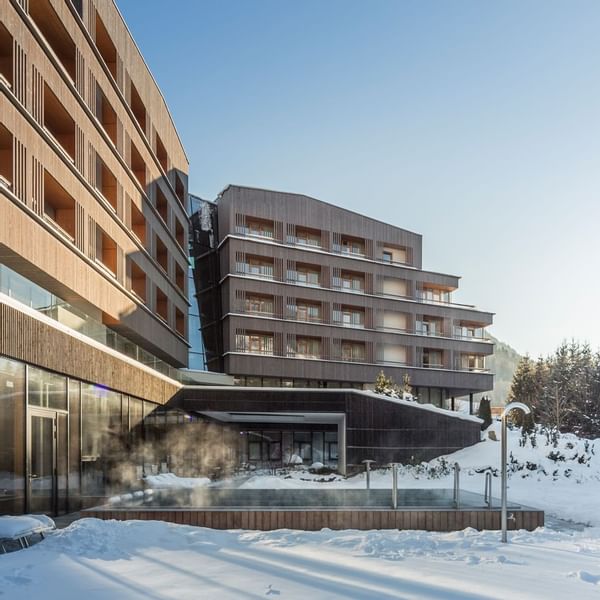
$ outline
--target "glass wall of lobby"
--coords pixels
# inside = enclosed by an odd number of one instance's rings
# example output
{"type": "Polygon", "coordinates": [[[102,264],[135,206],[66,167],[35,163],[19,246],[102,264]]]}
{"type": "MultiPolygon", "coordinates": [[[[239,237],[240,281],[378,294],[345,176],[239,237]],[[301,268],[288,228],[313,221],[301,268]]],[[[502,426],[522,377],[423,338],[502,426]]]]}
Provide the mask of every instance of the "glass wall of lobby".
{"type": "Polygon", "coordinates": [[[210,473],[224,457],[215,452],[206,457],[198,440],[206,435],[208,425],[191,415],[110,390],[102,386],[87,383],[0,356],[0,514],[17,514],[25,512],[65,513],[98,503],[109,495],[142,488],[144,475],[170,471],[191,476],[210,473]]]}

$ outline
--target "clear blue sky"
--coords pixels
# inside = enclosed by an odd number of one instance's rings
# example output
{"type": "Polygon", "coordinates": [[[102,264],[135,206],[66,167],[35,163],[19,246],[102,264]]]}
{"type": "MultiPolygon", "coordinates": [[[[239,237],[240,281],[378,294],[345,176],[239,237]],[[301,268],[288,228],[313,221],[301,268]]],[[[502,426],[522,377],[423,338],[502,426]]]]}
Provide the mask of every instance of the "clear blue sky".
{"type": "Polygon", "coordinates": [[[228,182],[305,193],[418,232],[424,235],[424,268],[463,275],[456,299],[497,313],[492,332],[522,353],[548,354],[564,339],[573,337],[600,346],[600,1],[459,1],[213,0],[116,0],[169,105],[191,162],[190,191],[212,200],[228,182]]]}

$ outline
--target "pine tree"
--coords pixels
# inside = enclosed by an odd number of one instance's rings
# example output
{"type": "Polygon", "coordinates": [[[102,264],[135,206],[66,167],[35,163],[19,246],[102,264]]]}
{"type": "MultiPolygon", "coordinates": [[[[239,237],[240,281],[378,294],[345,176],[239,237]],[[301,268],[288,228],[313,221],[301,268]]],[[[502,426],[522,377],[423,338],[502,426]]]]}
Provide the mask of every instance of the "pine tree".
{"type": "Polygon", "coordinates": [[[380,393],[388,393],[395,387],[395,383],[391,377],[386,376],[382,369],[377,376],[375,382],[374,386],[375,392],[380,393]]]}
{"type": "Polygon", "coordinates": [[[492,421],[491,403],[488,397],[483,397],[480,401],[477,416],[483,420],[481,427],[482,431],[486,429],[491,425],[492,421]]]}

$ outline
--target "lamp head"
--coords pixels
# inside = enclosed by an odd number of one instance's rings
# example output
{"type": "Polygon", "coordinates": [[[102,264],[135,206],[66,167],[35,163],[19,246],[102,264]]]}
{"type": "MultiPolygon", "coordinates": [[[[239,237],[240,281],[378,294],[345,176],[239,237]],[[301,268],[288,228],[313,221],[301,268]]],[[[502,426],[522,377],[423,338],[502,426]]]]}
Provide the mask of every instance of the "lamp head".
{"type": "Polygon", "coordinates": [[[517,409],[521,410],[525,414],[530,414],[531,410],[529,406],[521,402],[511,402],[505,406],[502,416],[503,417],[508,414],[512,410],[517,409]]]}

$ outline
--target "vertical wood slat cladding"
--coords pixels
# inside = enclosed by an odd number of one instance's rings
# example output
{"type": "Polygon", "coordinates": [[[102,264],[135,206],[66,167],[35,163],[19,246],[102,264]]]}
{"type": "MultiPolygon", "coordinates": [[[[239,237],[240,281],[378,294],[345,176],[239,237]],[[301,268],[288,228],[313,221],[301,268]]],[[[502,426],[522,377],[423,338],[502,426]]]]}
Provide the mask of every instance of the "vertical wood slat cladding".
{"type": "Polygon", "coordinates": [[[31,113],[33,117],[39,124],[43,126],[44,120],[44,111],[43,113],[44,105],[43,101],[44,87],[44,83],[42,75],[33,64],[32,66],[32,84],[31,107],[31,113]]]}
{"type": "Polygon", "coordinates": [[[5,304],[0,303],[0,354],[35,365],[87,381],[103,385],[115,390],[162,404],[171,399],[180,388],[177,384],[166,381],[85,343],[5,304]]]}
{"type": "Polygon", "coordinates": [[[76,48],[75,65],[76,74],[75,81],[75,85],[77,90],[82,98],[86,99],[86,85],[85,87],[86,77],[85,60],[80,50],[76,48]]]}
{"type": "Polygon", "coordinates": [[[23,106],[27,106],[27,101],[26,97],[27,93],[27,56],[24,50],[18,42],[14,41],[13,50],[13,91],[16,97],[23,106]]]}
{"type": "Polygon", "coordinates": [[[27,152],[25,146],[20,141],[13,137],[14,158],[13,165],[13,193],[25,204],[27,204],[27,152]]]}
{"type": "MultiPolygon", "coordinates": [[[[149,510],[132,511],[128,510],[112,511],[88,509],[83,511],[83,516],[104,519],[133,520],[161,520],[216,529],[244,529],[268,531],[278,529],[290,529],[314,531],[326,528],[334,530],[355,529],[359,530],[386,529],[438,531],[443,532],[461,530],[468,527],[480,530],[500,530],[500,511],[434,510],[316,510],[297,511],[240,509],[242,510],[207,510],[183,509],[168,512],[149,510]]],[[[544,511],[527,510],[517,511],[518,524],[509,526],[510,530],[521,529],[532,531],[544,524],[544,511]]]]}
{"type": "Polygon", "coordinates": [[[42,164],[34,157],[32,157],[32,190],[31,207],[35,213],[41,216],[44,210],[44,170],[42,164]]]}

